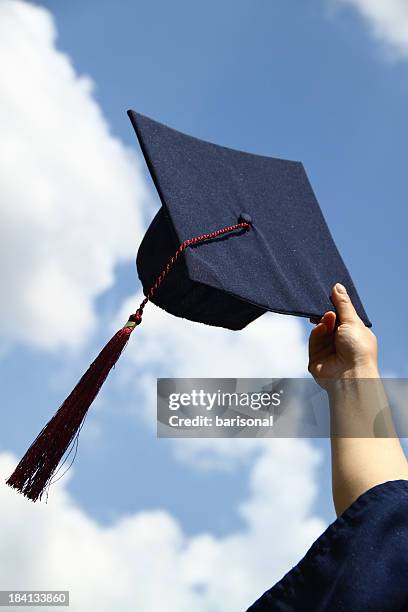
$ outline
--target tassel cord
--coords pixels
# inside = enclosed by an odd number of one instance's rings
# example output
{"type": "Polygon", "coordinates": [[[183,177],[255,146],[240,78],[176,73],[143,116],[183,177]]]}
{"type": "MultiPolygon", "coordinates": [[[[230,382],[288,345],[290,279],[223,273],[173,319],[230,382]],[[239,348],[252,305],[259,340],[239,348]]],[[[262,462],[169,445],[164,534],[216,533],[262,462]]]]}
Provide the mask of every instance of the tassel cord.
{"type": "Polygon", "coordinates": [[[44,491],[48,489],[74,449],[74,456],[67,469],[57,480],[61,478],[71,466],[75,459],[78,447],[78,437],[84,423],[88,411],[111,370],[117,362],[135,328],[141,323],[145,306],[154,296],[182,253],[189,247],[240,230],[248,230],[252,227],[250,223],[245,221],[184,241],[178,248],[159,275],[136,311],[130,315],[127,322],[104,347],[58,410],[37,436],[7,481],[8,485],[16,489],[34,502],[41,498],[44,491]]]}

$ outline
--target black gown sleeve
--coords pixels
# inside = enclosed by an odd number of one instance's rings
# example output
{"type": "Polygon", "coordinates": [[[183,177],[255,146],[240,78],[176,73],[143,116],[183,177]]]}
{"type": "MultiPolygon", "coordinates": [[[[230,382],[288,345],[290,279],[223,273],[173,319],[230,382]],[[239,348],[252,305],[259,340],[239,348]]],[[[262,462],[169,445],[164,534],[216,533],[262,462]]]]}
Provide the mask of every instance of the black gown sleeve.
{"type": "Polygon", "coordinates": [[[376,486],[363,494],[318,538],[301,561],[284,576],[277,584],[266,591],[246,612],[399,612],[408,611],[408,480],[395,480],[376,486]]]}

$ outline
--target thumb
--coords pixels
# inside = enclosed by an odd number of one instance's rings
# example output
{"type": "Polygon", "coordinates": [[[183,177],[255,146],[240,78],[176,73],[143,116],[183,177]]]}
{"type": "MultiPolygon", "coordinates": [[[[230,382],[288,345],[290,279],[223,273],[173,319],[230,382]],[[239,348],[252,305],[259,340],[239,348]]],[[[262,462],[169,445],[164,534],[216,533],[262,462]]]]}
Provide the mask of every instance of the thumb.
{"type": "Polygon", "coordinates": [[[342,284],[338,283],[332,289],[331,299],[338,313],[339,318],[341,323],[352,323],[360,320],[347,292],[346,288],[342,284]]]}

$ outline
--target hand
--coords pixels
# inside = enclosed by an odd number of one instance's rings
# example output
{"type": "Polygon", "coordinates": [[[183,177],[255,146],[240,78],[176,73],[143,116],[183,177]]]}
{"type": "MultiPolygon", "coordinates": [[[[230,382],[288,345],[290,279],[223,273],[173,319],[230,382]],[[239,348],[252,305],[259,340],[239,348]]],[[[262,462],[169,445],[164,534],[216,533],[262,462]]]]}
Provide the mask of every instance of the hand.
{"type": "Polygon", "coordinates": [[[328,393],[330,408],[330,428],[332,459],[332,487],[334,504],[338,516],[363,493],[372,487],[390,480],[408,479],[408,465],[393,425],[392,416],[384,389],[378,373],[377,360],[377,342],[374,335],[359,318],[343,285],[335,284],[331,296],[340,323],[336,328],[336,312],[327,311],[311,332],[309,342],[309,370],[320,386],[328,393]]]}
{"type": "Polygon", "coordinates": [[[325,386],[324,382],[317,379],[350,378],[369,378],[378,376],[377,361],[377,343],[375,335],[367,328],[358,316],[345,288],[338,282],[332,289],[332,301],[337,310],[340,323],[336,329],[336,313],[332,311],[327,311],[312,331],[309,340],[309,371],[319,384],[325,386]]]}

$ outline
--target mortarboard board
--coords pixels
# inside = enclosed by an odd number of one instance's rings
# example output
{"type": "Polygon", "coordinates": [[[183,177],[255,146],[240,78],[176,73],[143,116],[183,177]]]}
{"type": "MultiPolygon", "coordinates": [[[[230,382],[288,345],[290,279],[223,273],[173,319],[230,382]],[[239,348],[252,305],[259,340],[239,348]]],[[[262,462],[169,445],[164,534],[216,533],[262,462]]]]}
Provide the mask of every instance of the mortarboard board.
{"type": "Polygon", "coordinates": [[[7,482],[33,500],[39,499],[50,482],[61,459],[71,444],[76,440],[86,414],[111,369],[115,364],[135,327],[140,324],[146,302],[151,301],[174,315],[204,323],[236,330],[241,329],[267,311],[316,318],[333,308],[330,299],[331,288],[337,281],[345,285],[359,315],[367,326],[371,326],[349,274],[332,238],[302,164],[298,162],[251,154],[210,143],[179,132],[133,111],[128,111],[162,205],[143,238],[137,257],[137,267],[146,297],[136,311],[103,349],[54,416],[39,434],[7,482]]]}
{"type": "Polygon", "coordinates": [[[189,238],[244,220],[251,222],[251,230],[241,237],[231,236],[207,242],[186,251],[184,260],[179,262],[176,273],[169,276],[152,301],[172,314],[208,324],[239,330],[266,311],[316,318],[333,308],[330,298],[331,289],[337,281],[345,285],[356,310],[366,325],[371,325],[325,221],[304,169],[302,163],[246,153],[200,140],[177,131],[133,111],[128,111],[162,205],[140,245],[137,260],[138,273],[146,294],[166,262],[180,244],[189,238]]]}

